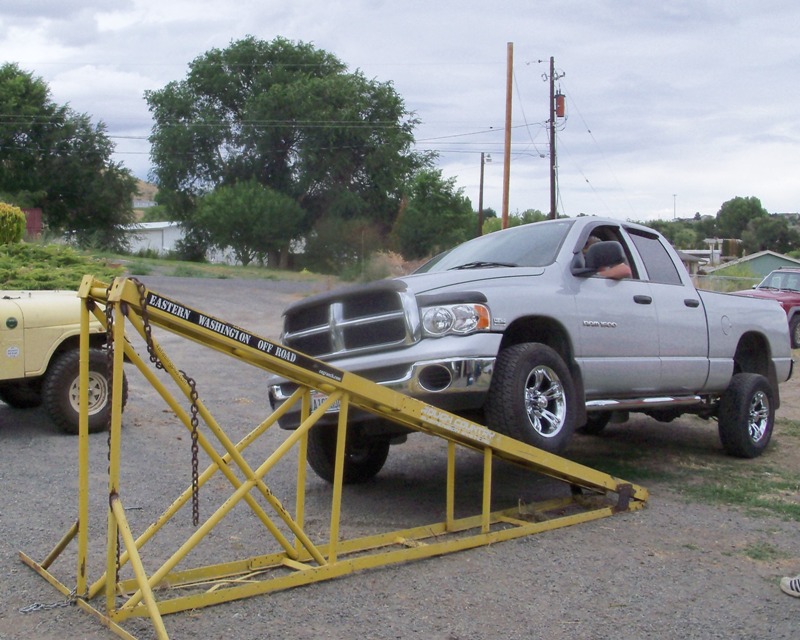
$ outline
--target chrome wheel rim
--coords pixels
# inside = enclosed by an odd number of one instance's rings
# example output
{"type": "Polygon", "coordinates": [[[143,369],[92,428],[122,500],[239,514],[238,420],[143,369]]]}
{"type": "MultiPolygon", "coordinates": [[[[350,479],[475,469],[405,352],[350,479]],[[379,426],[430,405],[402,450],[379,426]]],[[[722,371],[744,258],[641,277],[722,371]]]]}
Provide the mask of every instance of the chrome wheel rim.
{"type": "Polygon", "coordinates": [[[748,431],[752,442],[757,443],[764,437],[767,431],[769,423],[770,408],[769,399],[766,393],[762,391],[759,391],[753,395],[750,403],[748,421],[748,431]]]}
{"type": "Polygon", "coordinates": [[[564,424],[566,415],[566,402],[563,385],[558,375],[550,367],[538,366],[529,373],[525,386],[525,407],[530,426],[542,437],[549,438],[557,436],[560,432],[564,424]]]}

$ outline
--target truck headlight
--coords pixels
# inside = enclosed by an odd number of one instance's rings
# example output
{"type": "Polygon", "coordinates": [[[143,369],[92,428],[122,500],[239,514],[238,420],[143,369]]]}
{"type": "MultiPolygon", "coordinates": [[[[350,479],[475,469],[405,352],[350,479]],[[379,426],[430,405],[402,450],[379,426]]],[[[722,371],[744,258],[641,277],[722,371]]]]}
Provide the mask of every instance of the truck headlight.
{"type": "Polygon", "coordinates": [[[490,313],[488,307],[481,304],[458,304],[454,305],[444,305],[426,308],[422,308],[422,326],[426,335],[430,337],[439,337],[450,334],[465,335],[476,331],[485,330],[490,327],[490,313]]]}

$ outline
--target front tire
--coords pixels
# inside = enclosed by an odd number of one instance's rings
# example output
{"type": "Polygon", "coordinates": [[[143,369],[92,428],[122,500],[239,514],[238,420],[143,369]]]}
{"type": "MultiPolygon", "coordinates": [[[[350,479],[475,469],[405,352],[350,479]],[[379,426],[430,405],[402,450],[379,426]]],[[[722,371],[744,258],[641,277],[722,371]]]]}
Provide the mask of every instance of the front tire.
{"type": "Polygon", "coordinates": [[[765,450],[770,440],[774,426],[775,410],[772,387],[764,376],[750,373],[741,373],[733,376],[728,388],[722,396],[718,418],[720,439],[724,449],[729,455],[745,458],[755,458],[765,450]]]}
{"type": "Polygon", "coordinates": [[[577,399],[572,377],[564,361],[556,351],[545,345],[537,343],[523,343],[506,348],[498,355],[485,408],[488,426],[498,432],[547,451],[555,453],[564,449],[575,430],[576,403],[577,399]]]}
{"type": "MultiPolygon", "coordinates": [[[[391,438],[382,436],[369,437],[359,429],[348,427],[344,459],[343,484],[358,484],[366,482],[375,476],[382,468],[387,460],[391,438]]],[[[329,483],[334,483],[337,437],[338,429],[334,426],[316,425],[309,430],[307,457],[308,463],[318,476],[329,483]]]]}
{"type": "MultiPolygon", "coordinates": [[[[70,434],[77,434],[79,429],[80,390],[79,350],[73,349],[54,356],[45,376],[42,391],[43,404],[49,416],[58,427],[70,434]]],[[[111,380],[108,374],[107,352],[99,349],[89,349],[88,419],[88,429],[90,433],[102,431],[107,428],[111,409],[110,396],[111,380]]],[[[123,389],[122,406],[126,404],[128,392],[127,380],[123,372],[123,389]]]]}

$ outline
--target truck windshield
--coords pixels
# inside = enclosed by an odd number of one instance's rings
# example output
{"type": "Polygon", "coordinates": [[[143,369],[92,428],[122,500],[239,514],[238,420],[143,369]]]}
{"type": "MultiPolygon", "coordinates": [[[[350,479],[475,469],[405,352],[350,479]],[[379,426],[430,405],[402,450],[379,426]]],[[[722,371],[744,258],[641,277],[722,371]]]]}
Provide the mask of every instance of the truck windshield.
{"type": "Polygon", "coordinates": [[[542,267],[552,263],[573,221],[567,220],[557,220],[524,225],[488,234],[464,243],[436,256],[416,270],[417,273],[446,271],[452,269],[471,269],[495,267],[542,267]]]}
{"type": "Polygon", "coordinates": [[[773,271],[759,284],[757,288],[762,289],[775,289],[796,291],[800,291],[800,273],[794,272],[787,272],[773,271]]]}

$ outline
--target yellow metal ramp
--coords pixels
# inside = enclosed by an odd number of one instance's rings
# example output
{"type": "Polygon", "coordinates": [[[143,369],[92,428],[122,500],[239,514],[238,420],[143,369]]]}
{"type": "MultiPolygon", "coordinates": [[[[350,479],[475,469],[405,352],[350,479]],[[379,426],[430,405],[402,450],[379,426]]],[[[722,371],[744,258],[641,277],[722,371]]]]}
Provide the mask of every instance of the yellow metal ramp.
{"type": "Polygon", "coordinates": [[[96,617],[119,637],[134,638],[121,624],[131,617],[150,617],[157,638],[169,638],[162,616],[346,575],[355,571],[477,547],[643,508],[648,496],[646,489],[530,446],[308,356],[150,290],[133,278],[117,278],[110,286],[86,276],[78,293],[82,299],[81,422],[78,443],[78,518],[43,562],[38,562],[20,551],[20,558],[77,605],[96,617]],[[446,489],[441,522],[352,539],[340,536],[347,418],[352,406],[447,441],[446,489]],[[202,471],[195,468],[192,482],[149,526],[137,534],[130,529],[123,505],[125,493],[121,485],[123,362],[130,362],[161,396],[191,437],[196,450],[202,449],[212,463],[202,471]],[[235,443],[205,406],[189,376],[177,369],[154,334],[153,328],[163,329],[299,384],[291,399],[235,443]],[[104,573],[92,581],[87,574],[89,505],[89,448],[87,404],[89,324],[91,314],[107,327],[113,369],[112,408],[108,442],[108,505],[104,573]],[[319,541],[304,529],[307,433],[335,402],[339,403],[338,438],[327,538],[319,541]],[[244,502],[274,541],[275,551],[217,564],[186,568],[188,556],[235,507],[244,502]],[[492,512],[492,462],[498,458],[565,483],[564,497],[492,512]],[[231,494],[202,522],[195,511],[196,529],[181,545],[165,553],[157,544],[159,531],[187,504],[192,504],[202,486],[219,472],[229,482],[231,494]],[[455,517],[455,459],[458,446],[483,454],[482,498],[471,516],[455,517]],[[264,459],[246,460],[247,449],[275,425],[293,403],[301,403],[301,423],[264,459]],[[298,455],[294,512],[290,511],[265,483],[266,475],[291,451],[298,455]],[[51,566],[76,539],[76,576],[68,585],[57,577],[51,566]],[[322,392],[329,398],[311,412],[311,393],[322,392]],[[153,370],[162,368],[177,391],[177,398],[153,370]],[[141,357],[131,342],[138,336],[148,354],[141,357]]]}

